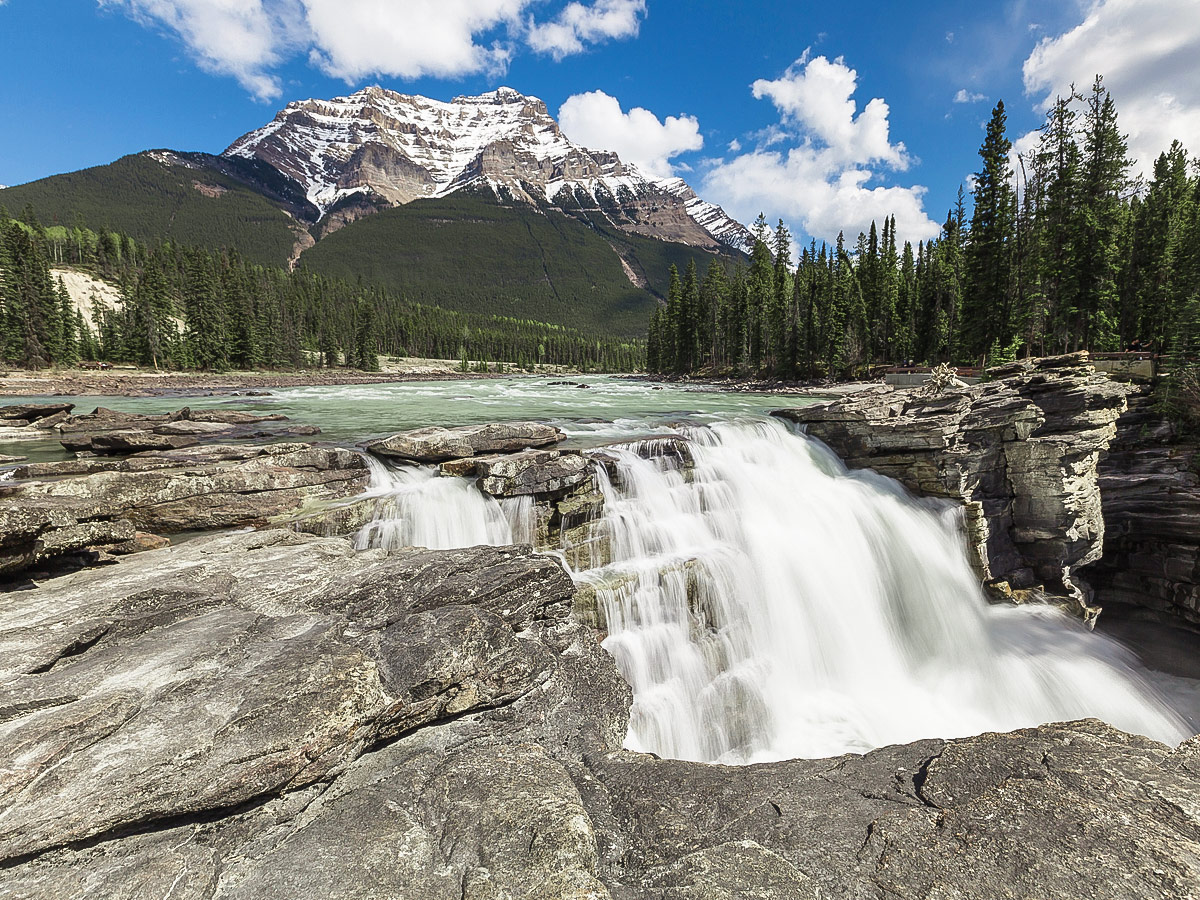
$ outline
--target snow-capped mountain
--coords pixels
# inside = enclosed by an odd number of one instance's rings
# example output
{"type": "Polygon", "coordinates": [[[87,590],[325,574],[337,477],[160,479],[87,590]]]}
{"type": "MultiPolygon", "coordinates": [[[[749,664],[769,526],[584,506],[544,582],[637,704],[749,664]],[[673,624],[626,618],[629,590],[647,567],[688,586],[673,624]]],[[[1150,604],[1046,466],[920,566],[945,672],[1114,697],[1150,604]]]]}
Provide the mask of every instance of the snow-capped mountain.
{"type": "Polygon", "coordinates": [[[378,205],[399,205],[423,198],[441,197],[465,188],[489,187],[500,197],[573,211],[598,212],[628,231],[697,246],[750,248],[750,233],[716,206],[702,200],[681,179],[652,180],[611,152],[585,149],[565,137],[541,100],[507,88],[446,102],[369,87],[343,98],[291,102],[272,122],[238,139],[222,155],[263,161],[296,182],[322,217],[344,200],[357,196],[378,205]]]}

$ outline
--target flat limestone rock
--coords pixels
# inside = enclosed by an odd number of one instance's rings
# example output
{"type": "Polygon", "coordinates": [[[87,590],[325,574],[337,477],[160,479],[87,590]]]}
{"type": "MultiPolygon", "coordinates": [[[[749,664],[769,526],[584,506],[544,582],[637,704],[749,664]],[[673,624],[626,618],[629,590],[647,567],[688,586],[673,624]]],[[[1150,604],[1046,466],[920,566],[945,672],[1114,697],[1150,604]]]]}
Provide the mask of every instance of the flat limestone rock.
{"type": "Polygon", "coordinates": [[[467,458],[483,454],[510,453],[530,448],[550,446],[562,440],[564,435],[554,426],[533,422],[512,422],[450,428],[440,427],[429,427],[401,433],[367,444],[367,450],[375,455],[428,463],[467,458]]]}
{"type": "Polygon", "coordinates": [[[7,422],[11,420],[17,420],[24,424],[34,422],[64,412],[69,413],[74,407],[73,403],[62,402],[64,403],[40,404],[25,404],[0,406],[0,420],[7,422]]]}
{"type": "Polygon", "coordinates": [[[276,531],[198,540],[154,554],[136,556],[114,568],[59,578],[42,588],[5,595],[0,607],[0,726],[17,767],[1,766],[0,861],[159,819],[227,808],[314,783],[343,767],[377,742],[439,719],[514,701],[554,670],[554,653],[540,642],[517,638],[511,613],[533,597],[542,622],[564,624],[573,587],[558,563],[516,551],[480,547],[432,559],[429,552],[354,554],[348,543],[276,531]],[[442,591],[445,580],[465,568],[490,587],[472,602],[465,593],[442,591]]]}

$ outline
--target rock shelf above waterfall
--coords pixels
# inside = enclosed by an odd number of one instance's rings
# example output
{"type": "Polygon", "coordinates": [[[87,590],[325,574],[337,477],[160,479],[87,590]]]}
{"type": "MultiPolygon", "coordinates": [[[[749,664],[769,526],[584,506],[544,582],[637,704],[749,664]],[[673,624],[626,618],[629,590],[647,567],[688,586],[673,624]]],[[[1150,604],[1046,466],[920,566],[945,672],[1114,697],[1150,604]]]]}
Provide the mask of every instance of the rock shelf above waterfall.
{"type": "Polygon", "coordinates": [[[11,470],[12,478],[0,487],[0,575],[10,575],[69,557],[89,564],[108,561],[110,552],[132,552],[146,544],[134,541],[140,531],[163,534],[234,527],[259,526],[297,514],[312,504],[357,495],[367,486],[368,471],[362,457],[354,451],[296,443],[260,445],[207,445],[135,454],[124,458],[94,457],[19,466],[11,470]]]}
{"type": "Polygon", "coordinates": [[[941,390],[874,388],[819,406],[780,410],[775,415],[805,426],[807,433],[829,445],[850,468],[869,468],[896,479],[918,495],[947,498],[963,503],[973,563],[983,580],[1019,590],[1043,584],[1053,591],[1066,590],[1080,606],[1087,604],[1091,590],[1078,571],[1102,556],[1104,525],[1098,481],[1098,463],[1116,432],[1116,421],[1126,408],[1127,387],[1096,373],[1085,353],[1023,361],[988,371],[989,380],[971,387],[950,385],[941,390]]]}
{"type": "Polygon", "coordinates": [[[563,433],[553,426],[535,422],[509,422],[455,427],[451,428],[434,426],[404,432],[367,444],[367,450],[378,456],[425,463],[434,463],[488,454],[509,453],[556,444],[564,438],[563,433]]]}

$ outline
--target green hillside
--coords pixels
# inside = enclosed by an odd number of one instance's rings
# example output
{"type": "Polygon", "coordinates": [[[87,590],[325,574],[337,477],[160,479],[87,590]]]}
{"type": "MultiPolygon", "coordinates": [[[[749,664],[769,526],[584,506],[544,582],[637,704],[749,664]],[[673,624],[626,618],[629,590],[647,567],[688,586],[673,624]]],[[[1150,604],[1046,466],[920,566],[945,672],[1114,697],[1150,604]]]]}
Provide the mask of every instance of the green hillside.
{"type": "MultiPolygon", "coordinates": [[[[712,256],[703,250],[623,233],[601,217],[576,210],[568,215],[519,203],[502,204],[491,193],[463,192],[446,198],[420,201],[364,217],[326,236],[301,256],[301,263],[314,273],[382,287],[413,302],[466,312],[551,322],[601,335],[642,336],[656,297],[667,294],[667,273],[672,263],[682,271],[693,257],[703,271],[712,256]],[[640,285],[635,285],[622,264],[622,258],[640,285]]],[[[0,205],[14,216],[30,205],[46,226],[82,227],[123,233],[148,245],[167,239],[184,246],[236,250],[245,260],[267,266],[286,266],[301,228],[318,216],[295,184],[264,163],[180,153],[187,165],[166,165],[145,153],[121,158],[114,163],[0,190],[0,205]]]]}
{"type": "Polygon", "coordinates": [[[351,280],[358,278],[402,294],[410,300],[463,311],[555,322],[599,333],[641,336],[657,295],[666,295],[666,272],[672,263],[682,270],[693,257],[703,269],[712,255],[698,249],[625,234],[608,225],[523,205],[503,206],[485,195],[461,193],[445,198],[418,201],[366,217],[326,237],[303,254],[300,261],[312,271],[351,280]],[[650,289],[635,287],[621,265],[621,256],[650,289]]]}
{"type": "MultiPolygon", "coordinates": [[[[296,239],[294,221],[271,200],[227,174],[205,167],[167,166],[146,155],[131,155],[108,164],[0,190],[0,202],[13,216],[30,204],[45,224],[82,225],[94,229],[109,228],[148,243],[166,239],[193,246],[235,248],[247,259],[266,265],[286,265],[296,239]]],[[[196,154],[196,160],[210,159],[196,154]]]]}

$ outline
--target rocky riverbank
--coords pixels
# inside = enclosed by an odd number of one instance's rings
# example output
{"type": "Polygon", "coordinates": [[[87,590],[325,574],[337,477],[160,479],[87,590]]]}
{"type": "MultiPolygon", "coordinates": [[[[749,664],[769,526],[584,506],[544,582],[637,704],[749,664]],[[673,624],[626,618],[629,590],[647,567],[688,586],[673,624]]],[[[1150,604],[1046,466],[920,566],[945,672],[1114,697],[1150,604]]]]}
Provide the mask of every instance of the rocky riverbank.
{"type": "Polygon", "coordinates": [[[294,436],[319,434],[318,428],[290,423],[286,417],[225,410],[194,411],[187,408],[165,415],[134,415],[101,408],[87,414],[73,415],[69,404],[5,407],[0,410],[7,437],[55,438],[77,458],[53,462],[31,463],[9,468],[0,484],[0,577],[110,562],[114,557],[164,545],[169,534],[248,526],[259,527],[297,516],[313,505],[362,493],[370,476],[362,457],[354,451],[292,442],[294,436]]]}
{"type": "Polygon", "coordinates": [[[84,571],[0,598],[0,729],[6,749],[0,773],[0,862],[5,897],[220,898],[364,897],[641,899],[688,898],[1185,897],[1200,880],[1200,744],[1174,750],[1091,721],[946,742],[934,740],[857,755],[733,768],[664,760],[622,750],[630,693],[590,630],[572,621],[572,583],[555,561],[517,549],[354,553],[345,541],[274,530],[199,540],[130,558],[115,569],[84,571]]]}
{"type": "Polygon", "coordinates": [[[474,379],[500,376],[457,372],[452,369],[437,368],[373,373],[345,370],[318,369],[296,372],[235,372],[222,374],[202,373],[131,372],[127,370],[40,372],[7,373],[0,378],[0,396],[103,396],[148,397],[165,395],[198,396],[274,388],[326,385],[393,383],[411,381],[474,379]]]}
{"type": "MultiPolygon", "coordinates": [[[[346,536],[380,515],[382,498],[363,495],[371,474],[363,452],[294,442],[296,422],[235,412],[76,416],[62,406],[10,408],[9,427],[55,435],[77,458],[13,467],[0,488],[0,557],[11,580],[0,601],[0,897],[156,898],[402,897],[417,900],[630,900],[993,897],[1187,898],[1200,878],[1200,738],[1174,749],[1091,720],[949,741],[929,740],[834,758],[731,767],[669,760],[623,750],[632,694],[600,643],[600,612],[558,561],[524,546],[443,551],[356,549],[346,536]],[[165,548],[157,535],[237,526],[261,530],[199,537],[165,548]],[[46,579],[73,560],[90,568],[46,579]]],[[[945,384],[937,395],[875,391],[815,411],[829,435],[844,435],[852,464],[877,466],[920,490],[968,504],[979,565],[1015,592],[1042,576],[1083,592],[1079,569],[1102,550],[1096,464],[1125,405],[1124,392],[1094,378],[1081,358],[1029,363],[977,389],[945,384]]],[[[533,422],[395,434],[364,449],[373,455],[475,479],[481,491],[532,510],[531,545],[560,550],[571,564],[605,562],[607,536],[593,528],[604,499],[596,479],[621,477],[612,449],[560,449],[557,429],[533,422]]],[[[689,475],[694,462],[688,442],[670,435],[626,444],[635,454],[689,475]]]]}

